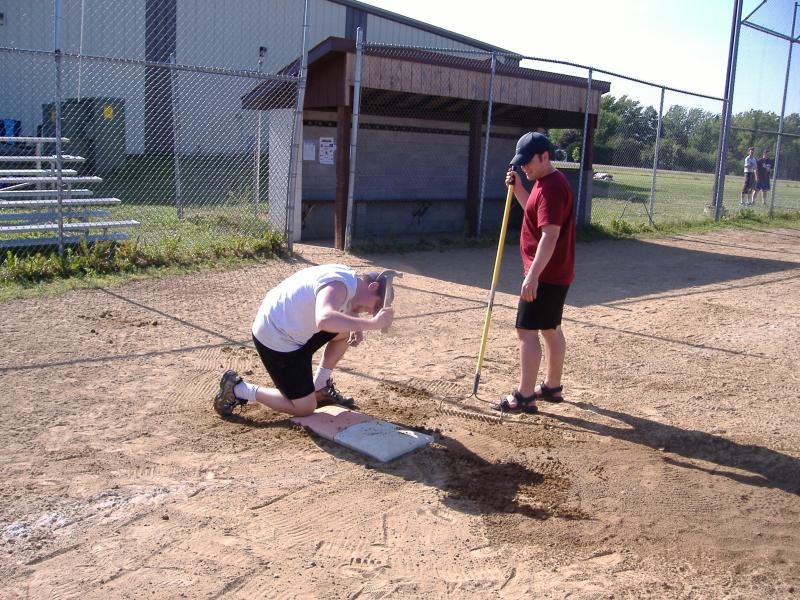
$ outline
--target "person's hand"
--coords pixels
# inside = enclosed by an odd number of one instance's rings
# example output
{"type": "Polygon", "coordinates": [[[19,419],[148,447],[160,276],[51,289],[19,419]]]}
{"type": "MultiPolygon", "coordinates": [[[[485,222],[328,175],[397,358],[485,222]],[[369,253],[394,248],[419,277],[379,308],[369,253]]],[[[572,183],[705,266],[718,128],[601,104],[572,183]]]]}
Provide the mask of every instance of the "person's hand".
{"type": "Polygon", "coordinates": [[[354,347],[358,346],[364,339],[364,335],[362,331],[354,331],[349,333],[348,346],[354,347]]]}
{"type": "Polygon", "coordinates": [[[509,168],[509,169],[506,176],[505,182],[507,186],[515,186],[516,184],[516,175],[513,169],[509,168]]]}
{"type": "Polygon", "coordinates": [[[523,282],[521,290],[521,298],[526,301],[531,302],[535,300],[537,295],[538,279],[526,276],[523,282]]]}
{"type": "Polygon", "coordinates": [[[387,327],[392,323],[394,315],[394,311],[393,307],[383,307],[371,320],[374,325],[376,329],[383,329],[387,327]]]}

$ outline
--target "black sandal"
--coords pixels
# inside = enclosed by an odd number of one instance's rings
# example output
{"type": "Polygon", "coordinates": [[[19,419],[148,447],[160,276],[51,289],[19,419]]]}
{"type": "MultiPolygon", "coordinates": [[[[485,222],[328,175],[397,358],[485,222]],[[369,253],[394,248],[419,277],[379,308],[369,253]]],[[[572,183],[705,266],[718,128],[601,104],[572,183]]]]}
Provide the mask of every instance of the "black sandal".
{"type": "Polygon", "coordinates": [[[502,398],[500,402],[492,405],[492,409],[502,412],[521,412],[529,414],[534,414],[538,412],[538,408],[535,403],[538,396],[535,392],[529,396],[524,396],[515,388],[510,396],[512,396],[516,402],[516,406],[512,406],[507,396],[502,398]]]}
{"type": "Polygon", "coordinates": [[[558,403],[564,400],[563,396],[555,396],[555,394],[563,391],[563,385],[558,386],[554,387],[549,387],[545,385],[544,380],[539,384],[540,390],[538,393],[539,397],[548,402],[554,403],[558,403]]]}

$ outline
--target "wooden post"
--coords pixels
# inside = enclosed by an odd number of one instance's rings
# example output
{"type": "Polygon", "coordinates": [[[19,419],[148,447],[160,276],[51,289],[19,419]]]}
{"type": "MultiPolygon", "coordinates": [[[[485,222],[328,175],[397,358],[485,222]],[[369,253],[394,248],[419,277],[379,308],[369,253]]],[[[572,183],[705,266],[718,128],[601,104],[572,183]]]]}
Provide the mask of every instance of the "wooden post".
{"type": "Polygon", "coordinates": [[[583,173],[584,184],[580,197],[575,198],[576,208],[576,215],[580,215],[576,223],[578,227],[589,225],[591,221],[593,186],[593,153],[594,139],[597,123],[597,115],[591,115],[588,122],[587,133],[587,141],[585,153],[582,157],[581,166],[583,173]]]}
{"type": "Polygon", "coordinates": [[[465,209],[465,216],[467,227],[467,234],[471,237],[477,236],[479,210],[480,192],[481,149],[484,103],[476,102],[473,107],[470,122],[468,158],[468,171],[467,194],[465,209]]]}
{"type": "Polygon", "coordinates": [[[351,106],[338,106],[337,113],[337,125],[335,158],[336,180],[336,191],[334,209],[334,237],[335,247],[340,250],[344,249],[345,243],[349,174],[349,149],[352,117],[351,106]]]}

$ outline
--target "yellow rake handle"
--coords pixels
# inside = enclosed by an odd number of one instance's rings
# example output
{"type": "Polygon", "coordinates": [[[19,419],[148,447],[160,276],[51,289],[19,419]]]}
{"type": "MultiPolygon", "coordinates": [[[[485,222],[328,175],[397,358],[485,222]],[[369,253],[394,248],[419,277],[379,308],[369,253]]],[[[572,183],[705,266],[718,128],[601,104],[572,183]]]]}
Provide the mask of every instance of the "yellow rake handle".
{"type": "Polygon", "coordinates": [[[505,205],[498,246],[487,307],[478,359],[473,386],[473,395],[477,395],[477,391],[480,379],[480,373],[485,351],[488,337],[496,287],[498,282],[503,255],[503,251],[511,207],[514,196],[514,184],[508,186],[508,190],[505,205]]]}

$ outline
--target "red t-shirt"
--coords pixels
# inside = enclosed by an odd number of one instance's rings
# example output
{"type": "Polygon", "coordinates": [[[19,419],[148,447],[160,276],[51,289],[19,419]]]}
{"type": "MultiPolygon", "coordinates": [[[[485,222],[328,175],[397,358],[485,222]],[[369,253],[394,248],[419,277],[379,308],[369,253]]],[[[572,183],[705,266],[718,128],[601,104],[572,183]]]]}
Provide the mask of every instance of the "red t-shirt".
{"type": "Polygon", "coordinates": [[[558,285],[569,285],[574,279],[575,236],[573,195],[569,182],[563,173],[557,170],[552,173],[536,181],[525,206],[524,215],[520,237],[520,248],[525,276],[533,261],[542,232],[542,227],[546,225],[558,225],[561,229],[552,257],[539,277],[540,282],[558,285]]]}

